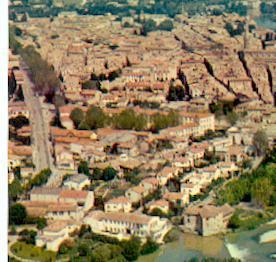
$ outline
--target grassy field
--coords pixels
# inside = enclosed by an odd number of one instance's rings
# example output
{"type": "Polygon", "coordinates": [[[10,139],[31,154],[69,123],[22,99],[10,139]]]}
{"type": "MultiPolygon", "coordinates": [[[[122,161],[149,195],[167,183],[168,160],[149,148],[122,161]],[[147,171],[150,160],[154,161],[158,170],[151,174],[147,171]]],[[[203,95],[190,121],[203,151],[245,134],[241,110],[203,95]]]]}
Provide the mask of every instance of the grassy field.
{"type": "Polygon", "coordinates": [[[234,228],[240,231],[241,230],[249,230],[254,229],[263,224],[276,217],[276,209],[274,208],[268,208],[260,212],[250,210],[236,209],[234,216],[231,218],[230,223],[232,222],[233,228],[234,228]]]}
{"type": "Polygon", "coordinates": [[[13,254],[19,257],[26,259],[34,260],[44,262],[56,261],[56,253],[51,251],[47,251],[39,247],[36,247],[32,245],[27,244],[23,242],[16,242],[16,243],[12,245],[11,250],[13,254]]]}

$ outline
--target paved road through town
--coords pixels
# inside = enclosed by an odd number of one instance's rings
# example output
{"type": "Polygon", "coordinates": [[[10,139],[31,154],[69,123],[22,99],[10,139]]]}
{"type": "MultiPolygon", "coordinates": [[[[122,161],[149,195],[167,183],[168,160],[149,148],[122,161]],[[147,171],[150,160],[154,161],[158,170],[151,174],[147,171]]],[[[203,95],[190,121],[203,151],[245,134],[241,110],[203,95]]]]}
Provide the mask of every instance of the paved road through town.
{"type": "Polygon", "coordinates": [[[53,168],[53,162],[50,151],[49,135],[49,131],[48,120],[44,119],[41,104],[39,97],[35,95],[34,89],[34,85],[30,79],[28,73],[28,68],[25,63],[21,60],[21,69],[24,76],[24,83],[22,87],[25,101],[30,110],[30,121],[32,128],[32,133],[31,140],[33,152],[33,161],[36,168],[36,173],[46,168],[53,168]]]}

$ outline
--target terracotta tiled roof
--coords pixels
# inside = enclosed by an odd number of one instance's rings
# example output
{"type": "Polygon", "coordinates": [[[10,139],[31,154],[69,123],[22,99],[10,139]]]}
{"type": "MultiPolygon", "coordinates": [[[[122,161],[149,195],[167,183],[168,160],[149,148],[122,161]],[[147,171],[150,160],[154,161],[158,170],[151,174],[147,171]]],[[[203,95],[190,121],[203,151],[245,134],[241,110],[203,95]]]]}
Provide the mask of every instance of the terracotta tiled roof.
{"type": "Polygon", "coordinates": [[[62,190],[59,195],[61,199],[62,198],[70,198],[81,199],[85,199],[87,197],[88,193],[87,191],[83,191],[71,190],[62,190]]]}
{"type": "Polygon", "coordinates": [[[139,186],[135,186],[135,187],[130,188],[130,190],[135,192],[139,194],[143,194],[145,191],[144,187],[139,186]]]}
{"type": "Polygon", "coordinates": [[[112,204],[131,204],[131,203],[128,198],[122,196],[120,197],[114,198],[109,200],[107,203],[107,204],[111,203],[112,204]]]}

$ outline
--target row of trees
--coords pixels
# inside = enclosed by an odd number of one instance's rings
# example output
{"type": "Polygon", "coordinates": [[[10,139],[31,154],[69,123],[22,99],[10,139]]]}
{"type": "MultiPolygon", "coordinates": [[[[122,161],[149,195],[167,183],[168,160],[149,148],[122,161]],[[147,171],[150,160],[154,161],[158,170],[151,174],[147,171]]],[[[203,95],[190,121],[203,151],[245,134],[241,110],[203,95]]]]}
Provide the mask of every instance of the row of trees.
{"type": "Polygon", "coordinates": [[[115,178],[117,174],[117,172],[113,167],[109,166],[102,170],[98,168],[94,168],[92,172],[91,173],[88,164],[88,162],[82,160],[79,165],[78,170],[78,172],[87,175],[90,179],[91,180],[100,180],[109,181],[115,178]]]}
{"type": "Polygon", "coordinates": [[[142,35],[146,35],[150,32],[159,30],[164,31],[170,31],[174,28],[173,23],[170,19],[167,19],[163,21],[158,25],[157,24],[153,19],[147,19],[142,25],[141,33],[142,35]]]}
{"type": "Polygon", "coordinates": [[[35,87],[35,91],[39,94],[45,96],[49,102],[54,102],[54,98],[55,98],[60,86],[60,81],[56,75],[54,68],[47,63],[35,49],[33,46],[24,47],[17,41],[16,37],[18,37],[18,28],[12,26],[9,30],[9,46],[13,51],[15,53],[20,55],[28,66],[30,71],[30,76],[35,87]]]}
{"type": "Polygon", "coordinates": [[[242,35],[245,31],[245,24],[242,22],[238,22],[237,27],[236,25],[236,29],[231,23],[228,22],[225,24],[225,28],[231,37],[242,35]]]}
{"type": "Polygon", "coordinates": [[[108,126],[118,129],[123,129],[140,131],[145,130],[151,130],[157,132],[162,129],[172,126],[176,126],[180,123],[179,115],[171,110],[167,115],[157,113],[150,117],[140,114],[135,113],[133,109],[126,109],[119,114],[112,117],[110,117],[104,113],[102,109],[98,107],[91,106],[85,114],[80,108],[76,108],[71,112],[70,117],[74,124],[77,129],[84,130],[91,130],[108,126]]]}
{"type": "Polygon", "coordinates": [[[115,238],[99,235],[92,232],[89,226],[82,226],[78,235],[78,241],[74,242],[65,241],[59,248],[59,255],[65,255],[70,253],[71,259],[74,260],[74,258],[81,258],[87,261],[126,261],[135,261],[141,255],[145,255],[156,251],[159,247],[150,237],[143,245],[140,238],[133,236],[131,239],[127,240],[120,241],[115,238]]]}
{"type": "MultiPolygon", "coordinates": [[[[48,0],[43,8],[33,8],[31,4],[27,3],[23,3],[23,6],[11,6],[9,14],[9,18],[12,20],[17,21],[16,13],[27,13],[31,17],[50,17],[58,15],[59,12],[66,11],[76,11],[82,15],[102,15],[108,13],[121,17],[130,16],[135,12],[140,15],[142,12],[150,14],[165,14],[172,17],[182,12],[182,6],[189,15],[196,15],[210,12],[208,6],[213,5],[220,5],[226,8],[215,9],[221,14],[220,10],[224,9],[224,12],[230,13],[235,12],[243,16],[247,15],[247,6],[235,0],[162,0],[156,1],[150,4],[144,0],[139,0],[138,5],[134,6],[128,5],[128,2],[123,0],[117,1],[120,5],[111,4],[109,0],[95,0],[92,2],[88,2],[81,6],[79,1],[75,2],[71,1],[66,1],[63,8],[53,5],[53,1],[48,0]]],[[[263,9],[266,9],[265,5],[263,9]]]]}
{"type": "Polygon", "coordinates": [[[276,170],[275,166],[276,150],[274,149],[270,156],[261,167],[251,173],[245,173],[239,178],[228,183],[221,189],[217,193],[217,203],[221,205],[227,203],[233,205],[237,204],[242,201],[249,202],[253,202],[257,206],[262,207],[271,206],[275,206],[276,202],[276,193],[275,189],[276,185],[276,170]]]}
{"type": "Polygon", "coordinates": [[[47,183],[48,180],[51,174],[51,170],[49,169],[45,169],[40,172],[25,185],[23,189],[21,182],[20,169],[15,169],[15,177],[14,181],[10,184],[9,183],[8,190],[9,202],[10,204],[16,201],[19,197],[22,194],[27,190],[29,190],[36,186],[37,187],[41,186],[47,183]]]}
{"type": "Polygon", "coordinates": [[[237,99],[236,101],[219,101],[215,103],[211,103],[209,106],[210,111],[215,114],[215,116],[219,118],[221,117],[225,117],[228,123],[232,125],[236,125],[235,124],[239,119],[242,115],[239,114],[235,112],[235,106],[239,103],[237,99]]]}
{"type": "MultiPolygon", "coordinates": [[[[26,209],[23,205],[19,203],[15,203],[9,207],[9,225],[13,226],[15,225],[32,224],[32,225],[36,224],[38,229],[40,230],[47,226],[47,221],[45,218],[41,217],[33,217],[29,216],[26,209]]],[[[13,227],[12,230],[13,231],[14,231],[13,227]]],[[[11,233],[15,233],[17,232],[13,232],[11,233]]]]}

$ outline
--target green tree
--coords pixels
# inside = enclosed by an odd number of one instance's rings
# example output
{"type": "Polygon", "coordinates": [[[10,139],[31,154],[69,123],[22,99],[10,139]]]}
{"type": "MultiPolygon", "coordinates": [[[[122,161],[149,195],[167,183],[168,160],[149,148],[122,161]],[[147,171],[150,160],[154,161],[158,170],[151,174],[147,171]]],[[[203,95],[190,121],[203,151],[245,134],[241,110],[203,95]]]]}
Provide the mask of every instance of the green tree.
{"type": "Polygon", "coordinates": [[[114,118],[114,124],[115,128],[122,129],[133,130],[140,131],[145,129],[147,124],[147,121],[144,115],[140,114],[136,114],[133,109],[126,109],[114,118]]]}
{"type": "Polygon", "coordinates": [[[114,179],[117,173],[117,171],[113,168],[109,166],[110,167],[105,168],[103,171],[103,178],[106,182],[107,181],[114,179]]]}
{"type": "Polygon", "coordinates": [[[15,28],[15,35],[19,37],[23,36],[22,35],[22,30],[20,28],[16,27],[15,28]]]}
{"type": "Polygon", "coordinates": [[[151,217],[152,216],[167,217],[167,213],[166,215],[162,210],[158,208],[154,208],[150,213],[151,217]]]}
{"type": "Polygon", "coordinates": [[[23,192],[23,191],[20,181],[18,179],[14,179],[14,180],[10,185],[9,183],[8,190],[9,199],[10,203],[12,201],[16,201],[18,197],[18,195],[22,194],[23,192]]]}
{"type": "Polygon", "coordinates": [[[155,21],[153,19],[149,19],[143,24],[142,29],[142,33],[143,35],[147,35],[148,33],[152,31],[156,31],[157,30],[157,26],[155,21]]]}
{"type": "Polygon", "coordinates": [[[140,255],[141,243],[140,239],[136,237],[132,237],[131,239],[122,243],[123,249],[123,253],[122,253],[125,258],[129,261],[135,261],[139,256],[140,255]]]}
{"type": "Polygon", "coordinates": [[[25,221],[27,217],[27,213],[26,208],[22,205],[18,203],[14,204],[15,205],[10,206],[9,211],[9,224],[12,225],[19,225],[24,224],[25,221]]]}
{"type": "Polygon", "coordinates": [[[81,243],[80,245],[79,243],[78,250],[79,256],[80,256],[84,257],[89,255],[91,252],[91,250],[89,246],[85,243],[81,243]]]}
{"type": "Polygon", "coordinates": [[[269,204],[271,195],[273,194],[274,189],[270,179],[268,178],[259,178],[253,183],[252,188],[252,193],[253,201],[259,206],[265,207],[266,206],[269,204]]]}
{"type": "Polygon", "coordinates": [[[28,244],[36,245],[35,244],[35,240],[37,233],[37,232],[33,230],[29,230],[25,229],[24,230],[19,233],[19,234],[21,237],[20,239],[28,244]]]}
{"type": "Polygon", "coordinates": [[[78,129],[81,130],[90,130],[90,126],[86,123],[85,119],[79,124],[78,129]]]}
{"type": "Polygon", "coordinates": [[[229,228],[236,229],[240,227],[240,221],[239,216],[236,211],[231,217],[229,221],[228,226],[229,228]]]}
{"type": "Polygon", "coordinates": [[[100,90],[100,83],[98,79],[96,80],[90,80],[83,83],[82,84],[82,89],[89,89],[96,90],[100,90]]]}
{"type": "Polygon", "coordinates": [[[26,13],[24,13],[21,18],[21,22],[27,22],[27,17],[26,13]]]}
{"type": "Polygon", "coordinates": [[[227,32],[228,32],[231,37],[235,36],[234,35],[234,28],[232,24],[228,22],[225,24],[225,28],[227,32]]]}
{"type": "Polygon", "coordinates": [[[10,118],[9,121],[9,125],[11,125],[15,127],[16,129],[20,129],[21,127],[29,125],[29,119],[22,115],[20,115],[14,118],[10,118]]]}
{"type": "Polygon", "coordinates": [[[268,148],[268,139],[266,134],[265,131],[261,130],[259,130],[254,134],[253,139],[253,144],[255,147],[258,155],[260,156],[265,154],[268,148]]]}
{"type": "Polygon", "coordinates": [[[172,110],[171,110],[167,116],[168,121],[168,125],[172,127],[175,126],[179,125],[180,123],[180,117],[178,113],[172,110]]]}
{"type": "Polygon", "coordinates": [[[166,116],[159,113],[155,114],[152,118],[152,131],[156,132],[160,130],[168,127],[169,126],[168,119],[166,116]]]}
{"type": "Polygon", "coordinates": [[[91,129],[95,129],[104,127],[106,120],[106,116],[102,110],[102,109],[98,107],[93,106],[89,108],[86,114],[85,121],[90,128],[91,129]]]}
{"type": "Polygon", "coordinates": [[[159,245],[150,238],[147,238],[147,239],[146,243],[142,246],[141,250],[141,254],[143,255],[150,254],[156,251],[159,247],[159,245]]]}
{"type": "Polygon", "coordinates": [[[178,86],[170,85],[169,90],[167,97],[167,100],[170,101],[181,101],[183,100],[185,96],[185,92],[183,87],[182,86],[178,86]]]}
{"type": "Polygon", "coordinates": [[[226,116],[227,121],[233,126],[234,125],[235,125],[238,119],[238,114],[236,112],[232,111],[233,112],[228,112],[226,116]]]}
{"type": "Polygon", "coordinates": [[[166,31],[170,31],[172,30],[174,26],[173,27],[173,22],[171,20],[167,19],[163,21],[159,24],[158,29],[161,30],[166,31]]]}
{"type": "Polygon", "coordinates": [[[38,187],[43,185],[46,184],[49,178],[52,173],[50,169],[45,169],[43,170],[39,173],[29,182],[29,186],[27,186],[31,188],[35,186],[37,186],[38,187]]]}
{"type": "Polygon", "coordinates": [[[37,228],[40,230],[46,227],[47,225],[47,221],[44,217],[40,217],[39,219],[38,217],[36,224],[37,222],[37,228]]]}
{"type": "Polygon", "coordinates": [[[88,176],[90,176],[90,172],[89,168],[88,163],[87,161],[81,160],[79,165],[78,168],[78,173],[80,173],[84,174],[88,176]]]}
{"type": "Polygon", "coordinates": [[[138,115],[136,115],[135,123],[134,128],[136,131],[140,131],[145,130],[145,129],[147,125],[147,121],[144,115],[140,114],[138,115]]]}
{"type": "Polygon", "coordinates": [[[93,171],[93,179],[96,180],[102,180],[103,178],[103,174],[102,170],[98,168],[94,168],[93,171]]]}
{"type": "Polygon", "coordinates": [[[70,118],[73,122],[76,128],[78,128],[80,124],[84,119],[84,115],[83,111],[79,108],[76,108],[72,110],[70,114],[70,118]]]}

